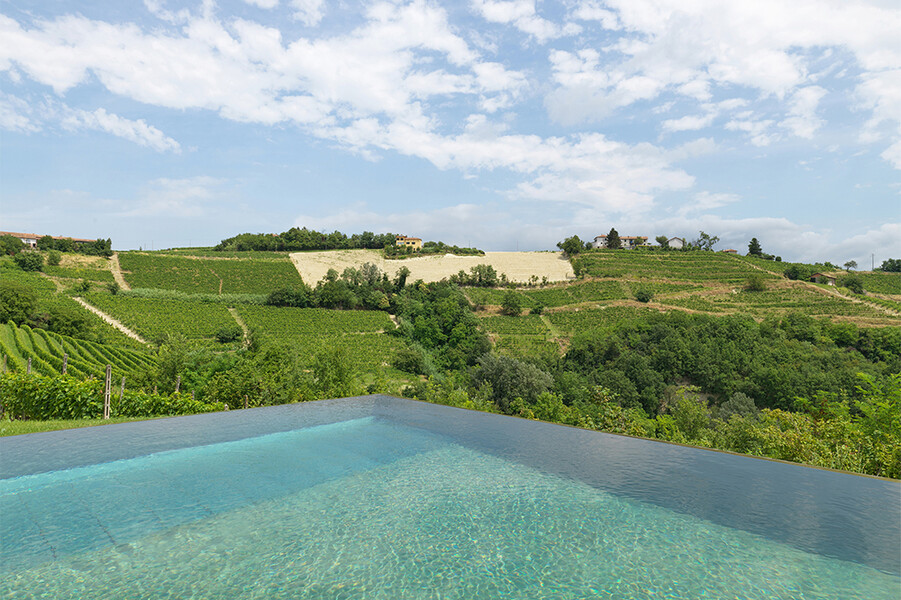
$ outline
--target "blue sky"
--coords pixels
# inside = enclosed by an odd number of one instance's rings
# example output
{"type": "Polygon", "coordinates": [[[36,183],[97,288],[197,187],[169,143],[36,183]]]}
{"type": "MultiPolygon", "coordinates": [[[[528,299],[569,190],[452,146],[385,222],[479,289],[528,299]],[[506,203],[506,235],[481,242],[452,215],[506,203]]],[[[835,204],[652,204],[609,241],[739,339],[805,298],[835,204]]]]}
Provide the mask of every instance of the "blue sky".
{"type": "Polygon", "coordinates": [[[550,249],[568,234],[590,239],[615,227],[623,235],[696,237],[700,230],[722,238],[717,247],[745,250],[752,235],[785,260],[856,260],[862,267],[901,255],[901,12],[895,1],[570,0],[343,2],[316,0],[244,0],[175,3],[162,0],[108,1],[0,1],[0,229],[82,237],[111,237],[117,249],[209,245],[241,232],[279,232],[296,225],[325,230],[393,232],[493,250],[550,249]]]}

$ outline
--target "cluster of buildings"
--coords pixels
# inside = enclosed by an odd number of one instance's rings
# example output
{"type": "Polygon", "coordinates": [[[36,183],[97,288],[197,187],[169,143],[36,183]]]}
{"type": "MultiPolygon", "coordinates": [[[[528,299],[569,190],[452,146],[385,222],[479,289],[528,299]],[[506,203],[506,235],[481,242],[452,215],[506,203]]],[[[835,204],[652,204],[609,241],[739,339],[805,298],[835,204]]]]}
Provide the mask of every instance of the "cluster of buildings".
{"type": "MultiPolygon", "coordinates": [[[[647,236],[619,236],[622,249],[633,249],[642,246],[649,246],[647,236]]],[[[685,238],[673,237],[668,240],[668,244],[670,248],[680,249],[686,246],[685,238]]],[[[600,235],[595,237],[592,246],[595,248],[602,248],[606,247],[607,235],[600,235]]]]}

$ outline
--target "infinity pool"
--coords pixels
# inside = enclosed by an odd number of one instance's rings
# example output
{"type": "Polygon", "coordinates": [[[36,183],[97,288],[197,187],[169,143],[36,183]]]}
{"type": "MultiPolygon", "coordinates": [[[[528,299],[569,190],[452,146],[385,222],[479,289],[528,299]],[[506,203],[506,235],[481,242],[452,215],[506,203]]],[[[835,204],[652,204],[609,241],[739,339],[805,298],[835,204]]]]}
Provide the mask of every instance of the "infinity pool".
{"type": "Polygon", "coordinates": [[[573,598],[776,598],[897,599],[901,593],[901,487],[898,483],[385,397],[373,396],[0,439],[0,595],[16,598],[573,598]]]}

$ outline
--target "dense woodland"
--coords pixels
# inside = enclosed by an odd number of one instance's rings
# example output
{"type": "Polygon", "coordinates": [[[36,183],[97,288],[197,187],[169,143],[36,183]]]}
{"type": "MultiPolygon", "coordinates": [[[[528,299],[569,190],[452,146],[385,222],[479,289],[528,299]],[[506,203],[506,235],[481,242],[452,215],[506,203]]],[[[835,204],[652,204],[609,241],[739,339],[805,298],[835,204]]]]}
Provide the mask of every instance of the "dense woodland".
{"type": "MultiPolygon", "coordinates": [[[[439,283],[414,282],[401,262],[393,276],[370,264],[330,273],[312,286],[286,273],[273,290],[244,277],[256,264],[252,258],[228,260],[231,280],[217,263],[220,292],[224,281],[244,282],[246,294],[189,293],[204,267],[201,260],[179,259],[180,289],[138,289],[127,291],[89,279],[72,280],[61,294],[46,277],[25,271],[10,258],[0,260],[0,345],[8,371],[0,379],[4,418],[29,419],[97,417],[97,391],[104,364],[115,361],[117,373],[128,381],[114,415],[175,414],[267,405],[376,392],[397,393],[422,400],[893,477],[901,477],[901,327],[864,325],[827,315],[845,309],[873,321],[877,305],[846,302],[798,287],[788,277],[764,276],[750,263],[709,252],[663,260],[638,251],[580,251],[584,280],[563,286],[514,286],[484,264],[439,283]],[[151,349],[117,335],[73,306],[74,295],[113,314],[149,338],[151,349]],[[581,319],[561,346],[540,340],[532,345],[504,345],[511,340],[532,344],[546,323],[564,331],[573,318],[581,319]],[[734,287],[709,311],[677,309],[697,292],[716,299],[717,285],[734,287]],[[671,282],[641,278],[644,271],[659,272],[663,264],[674,274],[671,282]],[[73,359],[70,374],[59,376],[61,352],[73,359]],[[761,277],[763,291],[746,291],[750,277],[761,277]],[[729,303],[744,302],[735,311],[719,314],[729,303]],[[23,373],[25,356],[32,359],[33,373],[23,373]],[[601,307],[575,310],[587,299],[601,307]],[[247,327],[246,335],[232,317],[236,314],[247,327]],[[501,315],[483,306],[500,305],[501,315]],[[658,309],[643,309],[654,298],[658,309]]],[[[155,259],[167,266],[172,257],[135,253],[129,278],[146,277],[155,259]]]]}

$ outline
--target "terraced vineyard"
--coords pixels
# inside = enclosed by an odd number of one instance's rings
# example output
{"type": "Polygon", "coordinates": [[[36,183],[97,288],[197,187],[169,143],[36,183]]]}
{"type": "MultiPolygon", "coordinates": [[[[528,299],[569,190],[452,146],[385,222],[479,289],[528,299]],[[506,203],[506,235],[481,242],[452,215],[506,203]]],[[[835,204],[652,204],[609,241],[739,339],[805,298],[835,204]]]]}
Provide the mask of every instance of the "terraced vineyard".
{"type": "Polygon", "coordinates": [[[749,275],[757,274],[771,279],[776,276],[762,272],[740,258],[721,253],[696,251],[686,252],[677,251],[667,252],[654,252],[638,250],[601,250],[580,254],[576,259],[582,267],[584,274],[591,277],[628,278],[633,279],[665,279],[682,282],[716,282],[735,284],[743,282],[749,275]]]}
{"type": "Polygon", "coordinates": [[[162,299],[138,298],[96,292],[86,295],[86,301],[115,318],[147,340],[160,340],[168,333],[179,333],[196,342],[213,342],[215,335],[220,329],[235,326],[235,321],[224,304],[162,299]]]}
{"type": "Polygon", "coordinates": [[[132,288],[151,288],[182,291],[188,293],[242,293],[265,294],[282,287],[299,285],[301,281],[296,269],[286,256],[246,259],[212,258],[192,258],[167,254],[135,252],[119,253],[119,260],[125,279],[132,288]]]}
{"type": "Polygon", "coordinates": [[[48,332],[42,329],[32,329],[27,326],[17,327],[14,323],[0,324],[0,353],[6,360],[7,368],[12,371],[25,371],[30,357],[33,372],[49,375],[61,373],[64,358],[67,354],[67,373],[76,376],[86,377],[90,376],[103,377],[107,363],[112,365],[115,377],[126,376],[142,371],[155,364],[155,359],[148,353],[94,343],[48,332]]]}

